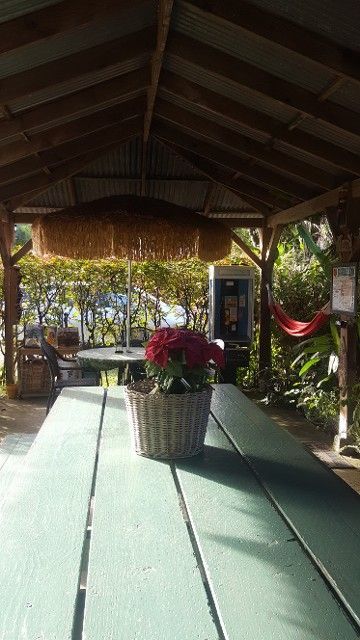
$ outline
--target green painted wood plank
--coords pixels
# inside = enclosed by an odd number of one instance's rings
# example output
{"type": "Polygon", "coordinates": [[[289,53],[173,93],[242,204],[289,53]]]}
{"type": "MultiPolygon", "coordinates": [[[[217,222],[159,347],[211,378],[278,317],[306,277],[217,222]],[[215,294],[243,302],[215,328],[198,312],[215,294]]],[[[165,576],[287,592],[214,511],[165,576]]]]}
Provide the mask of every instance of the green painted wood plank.
{"type": "Polygon", "coordinates": [[[86,528],[88,506],[91,490],[103,399],[103,389],[97,388],[67,389],[56,402],[25,459],[0,507],[0,640],[71,640],[82,552],[86,528]]]}
{"type": "Polygon", "coordinates": [[[18,470],[24,462],[24,458],[31,446],[35,438],[35,433],[19,435],[12,437],[6,437],[0,444],[0,456],[4,453],[4,457],[1,465],[1,458],[0,460],[0,502],[6,497],[12,482],[18,470]]]}
{"type": "Polygon", "coordinates": [[[354,640],[359,637],[353,626],[302,548],[267,497],[242,457],[237,453],[214,421],[210,420],[206,441],[206,449],[203,457],[176,462],[177,473],[211,588],[224,629],[224,636],[230,640],[354,640]]]}
{"type": "Polygon", "coordinates": [[[109,388],[105,412],[97,475],[93,527],[91,539],[84,626],[84,637],[88,640],[110,639],[119,640],[216,640],[218,635],[208,607],[206,595],[179,504],[177,492],[169,463],[142,458],[130,451],[130,439],[122,388],[109,388]]]}
{"type": "Polygon", "coordinates": [[[17,434],[12,434],[5,437],[1,440],[0,445],[0,471],[6,463],[12,454],[21,439],[21,435],[17,434]]]}
{"type": "Polygon", "coordinates": [[[288,433],[284,431],[238,390],[231,385],[220,385],[214,390],[212,410],[215,416],[236,444],[258,475],[263,485],[305,546],[326,575],[356,621],[360,624],[360,504],[359,497],[333,473],[316,460],[288,433]]]}

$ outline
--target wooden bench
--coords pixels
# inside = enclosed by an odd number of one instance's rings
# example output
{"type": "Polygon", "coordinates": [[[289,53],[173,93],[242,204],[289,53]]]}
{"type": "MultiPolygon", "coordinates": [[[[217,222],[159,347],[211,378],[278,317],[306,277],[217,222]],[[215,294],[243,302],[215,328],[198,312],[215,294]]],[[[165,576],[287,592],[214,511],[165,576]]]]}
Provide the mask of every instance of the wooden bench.
{"type": "Polygon", "coordinates": [[[347,486],[323,467],[231,385],[218,385],[215,389],[205,455],[175,463],[149,460],[132,454],[122,387],[110,388],[106,395],[100,387],[64,390],[51,411],[0,507],[0,640],[126,640],[354,640],[359,637],[359,499],[347,486]]]}

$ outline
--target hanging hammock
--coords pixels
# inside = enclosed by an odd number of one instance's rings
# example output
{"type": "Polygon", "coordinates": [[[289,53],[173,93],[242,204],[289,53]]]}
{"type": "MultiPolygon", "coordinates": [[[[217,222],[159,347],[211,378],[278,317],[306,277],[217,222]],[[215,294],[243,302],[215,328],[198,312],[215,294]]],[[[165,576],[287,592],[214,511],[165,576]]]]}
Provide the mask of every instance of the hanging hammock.
{"type": "Polygon", "coordinates": [[[317,331],[323,326],[325,325],[329,317],[330,309],[330,305],[329,301],[320,311],[318,311],[310,322],[301,322],[293,319],[286,315],[279,304],[274,300],[269,284],[267,286],[269,306],[273,316],[280,328],[288,334],[297,337],[303,337],[311,335],[317,331]]]}

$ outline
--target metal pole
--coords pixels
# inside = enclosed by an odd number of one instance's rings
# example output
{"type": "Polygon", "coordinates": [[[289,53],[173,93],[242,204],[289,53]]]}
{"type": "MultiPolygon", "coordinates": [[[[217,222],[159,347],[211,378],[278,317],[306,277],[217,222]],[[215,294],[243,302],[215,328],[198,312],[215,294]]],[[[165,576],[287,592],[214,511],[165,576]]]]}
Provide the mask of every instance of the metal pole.
{"type": "Polygon", "coordinates": [[[127,293],[127,308],[126,331],[126,351],[128,352],[130,351],[131,329],[131,297],[132,275],[132,261],[128,259],[128,270],[127,293]]]}

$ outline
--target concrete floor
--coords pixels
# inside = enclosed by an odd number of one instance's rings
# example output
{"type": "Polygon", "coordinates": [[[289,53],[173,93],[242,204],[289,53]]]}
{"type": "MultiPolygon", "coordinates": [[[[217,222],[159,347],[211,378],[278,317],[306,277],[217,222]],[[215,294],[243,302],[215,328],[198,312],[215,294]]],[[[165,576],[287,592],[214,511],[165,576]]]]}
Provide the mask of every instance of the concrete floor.
{"type": "MultiPolygon", "coordinates": [[[[360,495],[360,460],[339,455],[332,451],[332,437],[316,428],[302,416],[295,411],[277,407],[265,407],[258,398],[251,398],[258,404],[261,409],[283,428],[287,429],[293,435],[314,455],[330,468],[360,495]]],[[[0,398],[0,468],[10,456],[11,452],[20,455],[24,455],[31,444],[45,417],[46,400],[41,398],[17,400],[9,400],[5,398],[0,398]]]]}

